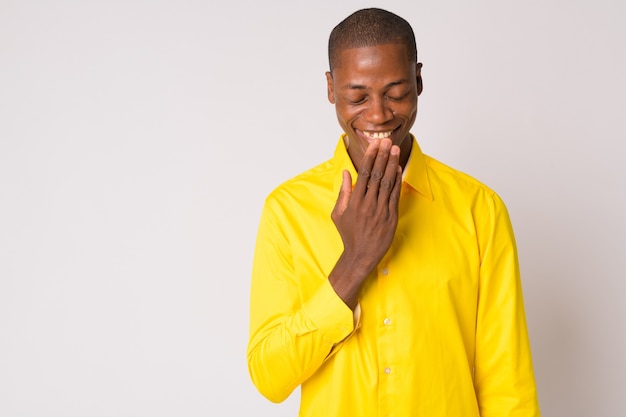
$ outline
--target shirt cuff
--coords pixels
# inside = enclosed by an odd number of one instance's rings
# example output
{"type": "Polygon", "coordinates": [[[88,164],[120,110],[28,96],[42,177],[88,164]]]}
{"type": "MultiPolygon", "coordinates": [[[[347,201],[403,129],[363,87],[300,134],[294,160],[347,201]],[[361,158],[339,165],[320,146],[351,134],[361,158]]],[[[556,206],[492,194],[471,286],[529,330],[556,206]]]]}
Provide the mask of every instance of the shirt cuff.
{"type": "Polygon", "coordinates": [[[353,322],[354,330],[360,328],[361,322],[360,324],[361,310],[360,304],[358,301],[357,304],[354,310],[353,315],[353,322]]]}
{"type": "Polygon", "coordinates": [[[356,327],[360,322],[360,306],[356,307],[354,313],[336,293],[331,284],[326,280],[312,298],[303,305],[303,309],[306,315],[314,325],[317,330],[323,335],[325,343],[332,345],[337,344],[351,334],[356,327]]]}

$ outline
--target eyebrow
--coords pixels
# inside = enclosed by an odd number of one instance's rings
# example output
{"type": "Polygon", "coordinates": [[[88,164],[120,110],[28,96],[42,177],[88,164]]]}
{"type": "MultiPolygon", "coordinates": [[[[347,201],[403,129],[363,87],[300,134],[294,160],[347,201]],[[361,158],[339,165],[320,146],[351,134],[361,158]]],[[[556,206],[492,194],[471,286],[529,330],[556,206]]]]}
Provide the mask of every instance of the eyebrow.
{"type": "MultiPolygon", "coordinates": [[[[348,84],[343,86],[344,89],[357,90],[365,90],[369,89],[366,86],[358,84],[348,84]]],[[[388,89],[394,86],[404,84],[408,82],[407,80],[401,79],[403,80],[394,81],[389,83],[384,86],[384,89],[388,89]]]]}

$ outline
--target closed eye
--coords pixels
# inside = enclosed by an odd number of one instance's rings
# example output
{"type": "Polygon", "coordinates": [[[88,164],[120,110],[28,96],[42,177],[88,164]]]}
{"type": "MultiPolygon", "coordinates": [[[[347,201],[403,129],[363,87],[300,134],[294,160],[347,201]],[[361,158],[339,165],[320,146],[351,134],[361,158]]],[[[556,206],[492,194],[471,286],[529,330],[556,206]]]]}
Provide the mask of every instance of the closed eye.
{"type": "Polygon", "coordinates": [[[395,96],[387,95],[387,97],[389,100],[396,101],[400,101],[408,96],[409,92],[407,92],[399,96],[395,96]]]}
{"type": "Polygon", "coordinates": [[[359,98],[355,99],[351,99],[346,97],[346,101],[351,104],[356,105],[362,104],[366,101],[366,97],[359,98]]]}

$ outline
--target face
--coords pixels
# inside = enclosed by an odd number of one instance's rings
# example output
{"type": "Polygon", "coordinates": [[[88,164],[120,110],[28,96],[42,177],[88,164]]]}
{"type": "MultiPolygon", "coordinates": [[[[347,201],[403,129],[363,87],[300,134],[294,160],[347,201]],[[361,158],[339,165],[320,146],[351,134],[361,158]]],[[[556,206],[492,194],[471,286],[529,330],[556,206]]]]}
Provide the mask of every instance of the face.
{"type": "Polygon", "coordinates": [[[409,60],[405,44],[391,43],[367,47],[348,49],[341,51],[332,73],[326,72],[328,88],[328,99],[335,107],[339,123],[348,137],[347,150],[358,171],[365,151],[372,140],[390,137],[393,143],[400,147],[400,162],[403,168],[409,156],[412,142],[409,133],[416,119],[418,97],[422,89],[420,72],[421,64],[409,60]]]}

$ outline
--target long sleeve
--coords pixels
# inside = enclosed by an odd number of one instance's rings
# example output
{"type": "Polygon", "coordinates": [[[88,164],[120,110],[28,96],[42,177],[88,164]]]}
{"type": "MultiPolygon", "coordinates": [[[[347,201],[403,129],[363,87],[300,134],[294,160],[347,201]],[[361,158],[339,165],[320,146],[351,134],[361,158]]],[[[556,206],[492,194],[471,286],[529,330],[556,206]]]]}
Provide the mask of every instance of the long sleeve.
{"type": "Polygon", "coordinates": [[[481,417],[538,417],[540,413],[537,398],[523,300],[516,246],[512,228],[506,208],[496,194],[487,195],[486,214],[482,217],[487,220],[479,237],[482,254],[480,273],[479,296],[476,331],[475,386],[481,417]]]}
{"type": "Polygon", "coordinates": [[[335,293],[326,276],[319,269],[294,267],[294,232],[289,226],[303,220],[297,214],[285,208],[274,199],[268,197],[260,221],[253,263],[250,306],[250,337],[247,353],[248,366],[252,381],[260,392],[271,401],[280,402],[287,398],[294,389],[312,375],[338,346],[354,330],[353,313],[335,293]]]}

